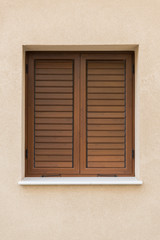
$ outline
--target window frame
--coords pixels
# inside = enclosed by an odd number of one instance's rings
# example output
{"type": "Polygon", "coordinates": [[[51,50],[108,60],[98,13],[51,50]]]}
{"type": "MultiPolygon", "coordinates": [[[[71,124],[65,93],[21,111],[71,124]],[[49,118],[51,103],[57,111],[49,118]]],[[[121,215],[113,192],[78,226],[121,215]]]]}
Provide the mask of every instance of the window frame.
{"type": "MultiPolygon", "coordinates": [[[[70,168],[68,175],[66,169],[60,176],[68,177],[72,176],[73,177],[93,177],[98,176],[92,170],[86,169],[85,164],[85,148],[83,143],[85,138],[85,133],[84,129],[86,129],[86,123],[84,123],[85,109],[83,106],[84,115],[82,112],[82,105],[84,106],[84,98],[81,97],[84,90],[84,86],[85,80],[81,81],[81,86],[79,80],[81,73],[83,76],[83,80],[85,75],[84,66],[81,65],[81,69],[80,73],[77,66],[77,71],[74,71],[74,75],[77,79],[77,90],[74,89],[74,101],[76,98],[78,108],[75,109],[74,110],[74,124],[77,130],[77,136],[80,141],[77,145],[77,151],[76,153],[80,151],[77,158],[77,154],[75,159],[77,164],[73,167],[73,175],[70,168]],[[81,117],[80,121],[78,115],[76,111],[80,113],[81,117]],[[81,171],[79,174],[79,163],[81,166],[81,171]],[[79,137],[79,130],[81,130],[79,137]],[[80,161],[78,160],[80,156],[80,161]],[[81,124],[81,129],[80,127],[81,124]]],[[[29,92],[28,89],[27,79],[34,76],[33,71],[34,62],[40,55],[42,60],[48,58],[49,53],[51,59],[55,58],[53,57],[62,59],[63,56],[66,60],[66,55],[70,59],[74,59],[78,66],[79,59],[78,54],[81,54],[81,59],[82,59],[81,63],[86,64],[84,63],[88,56],[94,59],[95,55],[101,57],[106,54],[112,56],[114,59],[117,54],[117,57],[121,55],[120,59],[124,59],[130,64],[129,69],[130,67],[130,73],[132,73],[132,67],[134,60],[134,53],[132,52],[85,52],[79,51],[81,52],[29,52],[29,54],[26,54],[26,62],[28,65],[29,70],[28,75],[26,72],[26,80],[25,84],[26,88],[26,99],[25,103],[26,105],[29,98],[27,94],[29,92]],[[29,55],[30,55],[33,60],[29,61],[29,55]]],[[[116,176],[135,176],[134,171],[135,173],[135,162],[134,155],[132,158],[132,149],[135,149],[134,140],[134,128],[135,130],[134,121],[134,74],[130,74],[130,80],[132,77],[132,97],[133,101],[132,114],[133,127],[132,132],[132,147],[130,153],[130,157],[132,160],[128,166],[125,172],[121,171],[117,172],[116,176]]],[[[33,162],[28,161],[28,157],[31,157],[29,151],[27,157],[26,155],[25,162],[25,175],[28,177],[42,176],[41,171],[35,172],[33,166],[33,162]]],[[[28,131],[27,126],[28,124],[27,119],[28,111],[26,106],[25,116],[26,114],[25,129],[25,149],[28,149],[28,131]]],[[[102,176],[108,176],[108,177],[113,175],[112,170],[110,173],[106,174],[101,170],[102,176]]],[[[52,176],[55,174],[55,178],[57,176],[59,169],[53,174],[50,175],[52,176]]],[[[48,173],[53,173],[53,171],[49,171],[48,173]]],[[[75,108],[75,102],[73,107],[75,108]]],[[[30,140],[33,142],[33,139],[30,140]]],[[[32,125],[33,127],[33,122],[32,125]]],[[[75,150],[74,153],[75,155],[75,150]]]]}

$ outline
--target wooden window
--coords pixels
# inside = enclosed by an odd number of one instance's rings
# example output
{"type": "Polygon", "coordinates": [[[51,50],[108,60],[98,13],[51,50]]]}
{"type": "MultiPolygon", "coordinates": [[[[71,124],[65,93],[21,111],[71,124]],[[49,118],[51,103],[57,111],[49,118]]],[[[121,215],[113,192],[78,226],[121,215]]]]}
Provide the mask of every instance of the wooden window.
{"type": "Polygon", "coordinates": [[[133,69],[133,52],[107,52],[103,53],[67,52],[28,52],[26,55],[26,176],[134,176],[134,157],[133,153],[134,147],[134,88],[133,69]]]}

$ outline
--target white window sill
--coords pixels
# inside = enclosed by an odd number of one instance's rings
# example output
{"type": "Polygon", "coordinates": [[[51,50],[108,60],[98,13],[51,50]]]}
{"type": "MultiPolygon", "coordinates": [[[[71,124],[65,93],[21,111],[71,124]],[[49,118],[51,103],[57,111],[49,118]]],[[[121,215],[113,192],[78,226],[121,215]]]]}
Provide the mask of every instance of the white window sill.
{"type": "Polygon", "coordinates": [[[138,180],[134,177],[27,177],[18,182],[19,185],[141,185],[143,182],[140,180],[138,180]]]}

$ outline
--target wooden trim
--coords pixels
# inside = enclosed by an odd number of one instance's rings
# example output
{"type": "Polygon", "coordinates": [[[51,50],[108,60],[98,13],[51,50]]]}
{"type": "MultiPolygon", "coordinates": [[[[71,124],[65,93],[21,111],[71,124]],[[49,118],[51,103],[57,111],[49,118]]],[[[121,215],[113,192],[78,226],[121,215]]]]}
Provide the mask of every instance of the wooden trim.
{"type": "Polygon", "coordinates": [[[28,157],[27,155],[26,157],[26,152],[27,150],[27,154],[28,156],[28,73],[26,73],[26,63],[28,66],[28,54],[26,54],[25,69],[25,154],[24,152],[25,158],[25,176],[27,176],[28,168],[29,168],[28,163],[28,157]]]}
{"type": "Polygon", "coordinates": [[[34,60],[33,56],[28,54],[28,70],[29,68],[27,84],[28,90],[28,104],[27,108],[28,112],[28,137],[27,141],[28,149],[28,170],[27,168],[28,172],[25,174],[29,175],[27,173],[32,172],[32,170],[34,167],[34,60]]]}
{"type": "Polygon", "coordinates": [[[81,131],[80,136],[81,136],[80,141],[80,174],[82,174],[84,173],[83,170],[86,169],[87,165],[86,160],[86,61],[83,56],[82,54],[81,56],[81,90],[80,94],[81,98],[80,115],[80,122],[81,126],[80,131],[81,131]]]}
{"type": "Polygon", "coordinates": [[[135,176],[135,55],[133,52],[132,57],[132,67],[134,64],[134,73],[132,73],[132,150],[134,151],[134,155],[132,161],[132,171],[131,175],[134,176],[135,176]]]}

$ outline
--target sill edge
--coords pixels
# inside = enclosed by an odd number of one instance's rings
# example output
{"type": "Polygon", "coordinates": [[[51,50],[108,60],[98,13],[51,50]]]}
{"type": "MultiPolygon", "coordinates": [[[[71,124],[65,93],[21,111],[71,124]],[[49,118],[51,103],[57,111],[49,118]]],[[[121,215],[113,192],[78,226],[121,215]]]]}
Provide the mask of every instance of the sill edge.
{"type": "Polygon", "coordinates": [[[139,180],[135,177],[26,177],[24,178],[18,182],[18,185],[23,185],[21,186],[30,185],[73,185],[142,185],[144,181],[140,180],[139,180]]]}

